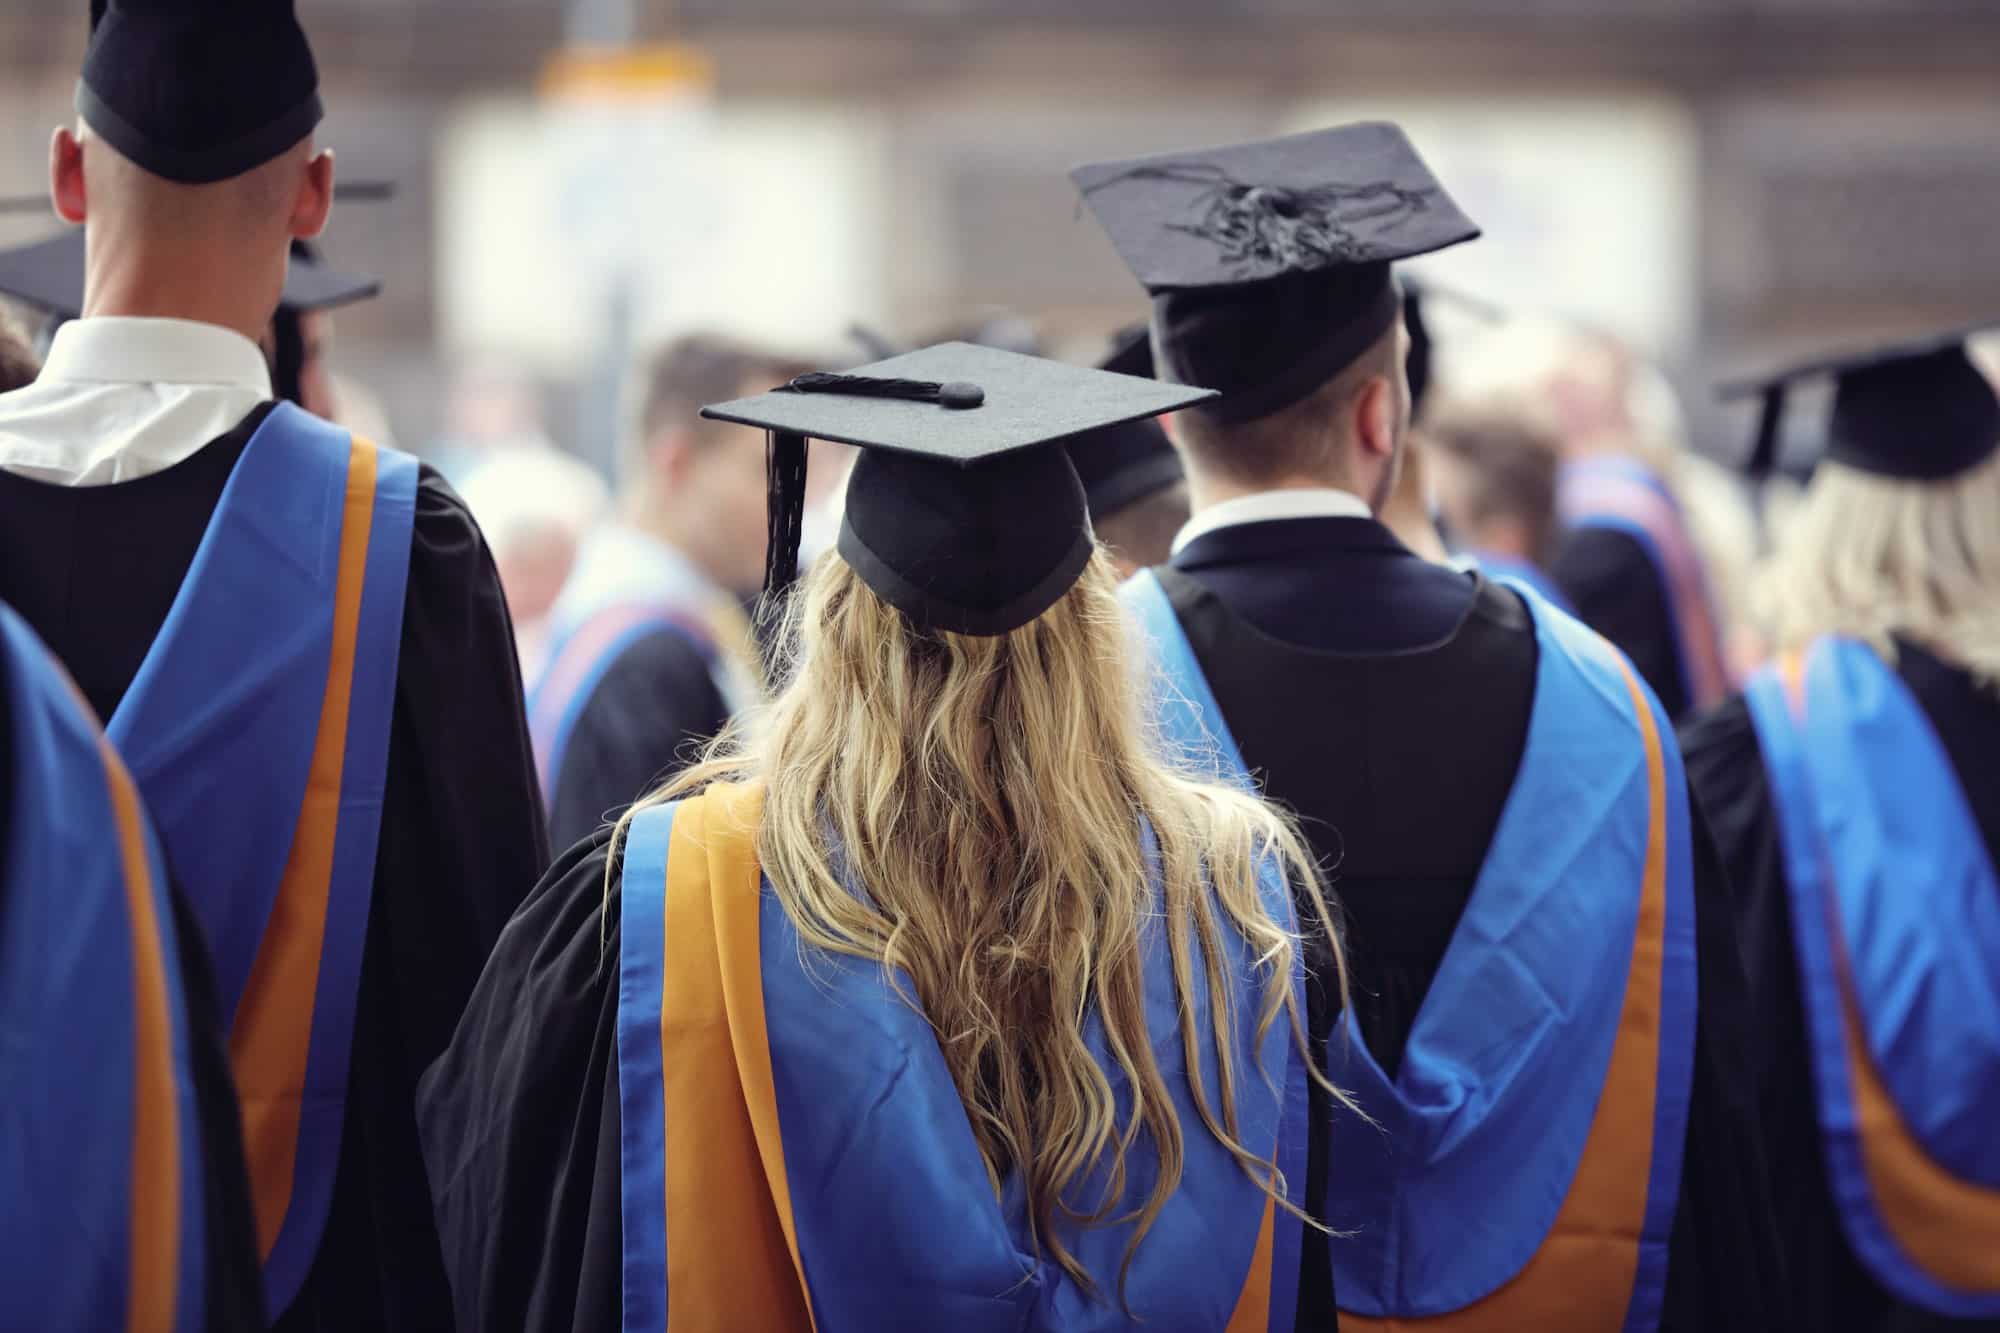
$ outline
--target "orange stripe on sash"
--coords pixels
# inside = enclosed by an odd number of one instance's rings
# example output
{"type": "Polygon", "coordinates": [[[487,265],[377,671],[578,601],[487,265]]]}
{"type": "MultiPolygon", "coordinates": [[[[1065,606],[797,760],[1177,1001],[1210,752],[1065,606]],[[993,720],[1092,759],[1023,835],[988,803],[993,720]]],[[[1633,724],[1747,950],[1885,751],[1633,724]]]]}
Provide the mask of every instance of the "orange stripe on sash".
{"type": "Polygon", "coordinates": [[[1662,1004],[1668,832],[1665,763],[1660,736],[1648,699],[1622,658],[1620,664],[1640,726],[1649,787],[1649,830],[1636,933],[1620,1023],[1595,1116],[1573,1180],[1546,1239],[1519,1275],[1485,1299],[1449,1314],[1415,1318],[1368,1318],[1341,1311],[1342,1328],[1383,1333],[1405,1330],[1482,1333],[1541,1328],[1614,1333],[1622,1327],[1635,1282],[1651,1165],[1662,1004]]]}
{"type": "Polygon", "coordinates": [[[230,1033],[230,1058],[241,1097],[246,1157],[251,1180],[260,1254],[269,1257],[288,1211],[294,1179],[301,1108],[312,1029],[342,787],[352,676],[374,505],[378,461],[375,446],[358,438],[352,441],[342,519],[329,670],[305,793],[283,876],[230,1033]]]}
{"type": "Polygon", "coordinates": [[[1226,1333],[1266,1333],[1269,1327],[1272,1280],[1275,1214],[1275,1201],[1267,1199],[1247,1278],[1234,1311],[1226,1328],[1226,1333]]]}
{"type": "Polygon", "coordinates": [[[762,811],[762,786],[718,788],[685,802],[675,814],[666,871],[661,1040],[664,1093],[668,1330],[739,1328],[777,1333],[814,1327],[796,1240],[781,1142],[764,1014],[759,933],[761,877],[753,840],[762,811]]]}
{"type": "MultiPolygon", "coordinates": [[[[1938,1163],[1915,1138],[1886,1087],[1865,1040],[1830,867],[1825,895],[1827,926],[1839,983],[1843,1043],[1863,1165],[1875,1207],[1891,1238],[1912,1263],[1945,1287],[1974,1292],[2000,1290],[2000,1191],[1962,1179],[1938,1163]]],[[[1805,716],[1804,653],[1793,650],[1778,660],[1777,669],[1794,717],[1803,725],[1805,716]]]]}
{"type": "Polygon", "coordinates": [[[130,1260],[126,1333],[172,1329],[176,1318],[179,1273],[181,1164],[179,1112],[173,1067],[173,1035],[160,918],[138,798],[128,773],[107,741],[99,742],[111,797],[126,890],[133,963],[135,1071],[130,1204],[130,1260]]]}

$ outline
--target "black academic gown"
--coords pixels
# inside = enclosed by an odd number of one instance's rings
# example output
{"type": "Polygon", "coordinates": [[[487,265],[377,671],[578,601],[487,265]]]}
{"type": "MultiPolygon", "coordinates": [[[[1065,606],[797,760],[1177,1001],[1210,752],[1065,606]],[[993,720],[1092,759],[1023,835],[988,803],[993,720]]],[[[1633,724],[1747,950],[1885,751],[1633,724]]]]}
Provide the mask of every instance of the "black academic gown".
{"type": "MultiPolygon", "coordinates": [[[[218,1333],[264,1329],[262,1285],[251,1196],[244,1161],[239,1108],[209,959],[198,925],[177,888],[170,884],[168,892],[187,1023],[189,1060],[203,1164],[204,1307],[208,1329],[218,1333]]],[[[4,663],[0,663],[0,816],[12,809],[11,721],[4,663]]],[[[0,821],[0,860],[6,856],[5,825],[0,821]]]]}
{"type": "Polygon", "coordinates": [[[551,843],[566,847],[590,835],[682,765],[728,722],[730,713],[701,650],[681,631],[663,629],[641,636],[619,653],[584,703],[564,750],[549,817],[551,843]]]}
{"type": "MultiPolygon", "coordinates": [[[[1537,649],[1526,607],[1498,584],[1423,561],[1372,519],[1312,518],[1239,525],[1200,536],[1176,555],[1162,579],[1245,761],[1271,796],[1294,808],[1333,886],[1344,921],[1356,1022],[1376,1059],[1392,1076],[1496,830],[1525,743],[1537,669],[1537,649]]],[[[1772,1057],[1766,1032],[1751,1023],[1721,865],[1699,815],[1694,820],[1699,1008],[1688,1137],[1670,1254],[1663,1331],[1773,1330],[1792,1327],[1787,1311],[1771,1299],[1779,1267],[1764,1156],[1752,1105],[1753,1071],[1772,1057]]],[[[1331,996],[1313,995],[1314,1039],[1323,1044],[1337,1017],[1331,996]]],[[[1325,1144],[1316,1141],[1310,1182],[1321,1187],[1325,1144]]]]}
{"type": "MultiPolygon", "coordinates": [[[[1834,1333],[1939,1333],[1978,1330],[2000,1333],[2000,1320],[1958,1321],[1939,1318],[1898,1303],[1861,1267],[1846,1243],[1827,1181],[1798,975],[1778,819],[1756,733],[1744,699],[1738,695],[1688,726],[1681,733],[1689,778],[1711,825],[1735,891],[1739,930],[1749,965],[1752,1007],[1771,1031],[1773,1055],[1757,1094],[1771,1156],[1779,1228],[1787,1247],[1789,1278],[1802,1327],[1834,1333]]],[[[1990,854],[2000,865],[2000,697],[1925,651],[1903,644],[1896,670],[1930,719],[1959,778],[1990,854]]]]}
{"type": "MultiPolygon", "coordinates": [[[[426,467],[419,482],[373,899],[362,961],[348,1099],[334,1193],[321,1247],[296,1303],[274,1323],[279,1330],[438,1329],[451,1324],[449,1296],[432,1220],[413,1112],[417,1077],[446,1046],[491,946],[549,858],[509,618],[491,557],[467,509],[443,479],[426,467]]],[[[239,426],[173,467],[131,482],[99,487],[59,487],[0,472],[0,590],[61,659],[100,716],[111,717],[165,619],[232,468],[268,408],[258,408],[239,426]]]]}
{"type": "Polygon", "coordinates": [[[1670,718],[1681,720],[1691,705],[1682,674],[1677,626],[1659,570],[1639,540],[1626,532],[1600,527],[1582,527],[1563,534],[1549,568],[1550,576],[1570,601],[1580,619],[1619,648],[1654,691],[1670,718]]]}

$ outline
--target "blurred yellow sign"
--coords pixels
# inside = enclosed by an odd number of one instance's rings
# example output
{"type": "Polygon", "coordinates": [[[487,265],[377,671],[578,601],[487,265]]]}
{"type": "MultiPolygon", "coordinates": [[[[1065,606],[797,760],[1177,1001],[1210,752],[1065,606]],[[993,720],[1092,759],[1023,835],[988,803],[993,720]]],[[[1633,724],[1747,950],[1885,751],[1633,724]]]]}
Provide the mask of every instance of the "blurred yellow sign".
{"type": "Polygon", "coordinates": [[[713,62],[704,51],[688,45],[665,43],[630,47],[572,47],[555,53],[545,64],[538,82],[538,91],[545,99],[596,102],[633,102],[708,90],[713,82],[713,62]]]}

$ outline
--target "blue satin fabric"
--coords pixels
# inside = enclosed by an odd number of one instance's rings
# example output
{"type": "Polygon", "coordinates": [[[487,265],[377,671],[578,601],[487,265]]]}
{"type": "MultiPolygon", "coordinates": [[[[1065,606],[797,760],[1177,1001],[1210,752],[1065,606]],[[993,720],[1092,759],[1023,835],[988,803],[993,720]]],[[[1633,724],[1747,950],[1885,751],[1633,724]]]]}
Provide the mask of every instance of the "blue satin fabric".
{"type": "Polygon", "coordinates": [[[1472,552],[1480,569],[1491,577],[1515,587],[1524,587],[1538,595],[1544,601],[1571,616],[1576,612],[1568,598],[1544,570],[1532,562],[1487,551],[1472,552]]]}
{"type": "MultiPolygon", "coordinates": [[[[10,1328],[125,1329],[130,1285],[136,1022],[132,921],[118,830],[95,722],[25,622],[0,605],[0,671],[11,728],[12,808],[1,812],[0,923],[0,1202],[0,1317],[10,1328]]],[[[181,1333],[202,1329],[205,1278],[201,1141],[167,878],[157,843],[148,831],[147,848],[171,1031],[180,1181],[177,1296],[171,1328],[181,1333]]]]}
{"type": "Polygon", "coordinates": [[[1851,1245],[1878,1279],[1902,1298],[1937,1313],[1966,1318],[2000,1316],[2000,1293],[1966,1293],[1945,1288],[1904,1256],[1877,1214],[1861,1157],[1841,1022],[1843,955],[1868,1052],[1905,1125],[1930,1157],[1960,1179],[2000,1188],[2000,882],[1952,766],[1922,709],[1892,669],[1865,643],[1830,637],[1814,644],[1805,658],[1801,722],[1776,671],[1761,671],[1746,691],[1777,808],[1830,1177],[1851,1245]]]}
{"type": "MultiPolygon", "coordinates": [[[[1167,942],[1155,921],[1142,936],[1153,1052],[1179,1112],[1186,1155],[1181,1182],[1136,1253],[1120,1297],[1120,1276],[1131,1223],[1068,1231],[1065,1238],[1100,1292],[1087,1294],[1055,1264],[1034,1254],[1018,1183],[1010,1180],[996,1201],[965,1112],[929,1022],[912,1004],[909,978],[898,973],[899,995],[878,963],[806,951],[766,880],[759,909],[765,1017],[791,1203],[811,1302],[819,1328],[950,1328],[955,1333],[1125,1329],[1216,1330],[1226,1325],[1244,1290],[1267,1198],[1202,1126],[1187,1084],[1167,942]]],[[[665,1227],[686,1223],[664,1217],[659,1031],[664,869],[675,807],[665,805],[634,818],[622,892],[619,1046],[626,1240],[625,1328],[666,1328],[665,1227]]],[[[1265,979],[1242,940],[1225,926],[1225,972],[1235,979],[1236,1105],[1239,1139],[1260,1156],[1276,1154],[1297,1197],[1303,1184],[1304,1070],[1283,1015],[1259,1044],[1255,1032],[1265,979]]],[[[1296,1299],[1299,1223],[1279,1209],[1275,1222],[1270,1329],[1291,1329],[1296,1299]]],[[[1135,1145],[1120,1213],[1142,1202],[1156,1177],[1156,1164],[1135,1145]]],[[[1114,1086],[1119,1082],[1094,1016],[1086,1038],[1114,1086]]],[[[1266,884],[1266,904],[1290,920],[1289,890],[1274,875],[1266,884]]],[[[1205,1046],[1201,1069],[1212,1107],[1218,1104],[1218,1066],[1205,1046]]],[[[1079,1207],[1094,1208],[1104,1183],[1099,1175],[1071,1196],[1079,1207]]],[[[1194,1023],[1205,1033],[1211,1013],[1204,988],[1194,1004],[1194,1023]]],[[[1296,968],[1289,982],[1302,1006],[1302,974],[1296,968]]]]}
{"type": "MultiPolygon", "coordinates": [[[[1331,1148],[1330,1222],[1346,1234],[1332,1243],[1341,1308],[1376,1317],[1420,1317],[1463,1309],[1520,1273],[1544,1241],[1569,1188],[1591,1127],[1623,1007],[1650,824],[1647,768],[1628,686],[1615,649],[1528,591],[1523,594],[1535,620],[1540,664],[1528,743],[1495,839],[1392,1083],[1348,1021],[1329,1048],[1331,1073],[1381,1127],[1338,1116],[1331,1148]]],[[[1696,1009],[1691,847],[1686,785],[1669,722],[1647,694],[1662,741],[1668,797],[1668,912],[1654,1148],[1639,1271],[1627,1328],[1656,1325],[1685,1138],[1696,1009]]],[[[1217,755],[1242,783],[1250,779],[1163,587],[1146,572],[1127,583],[1120,594],[1149,637],[1164,679],[1161,712],[1166,737],[1205,763],[1217,755]]]]}
{"type": "MultiPolygon", "coordinates": [[[[254,433],[231,475],[168,617],[108,728],[152,812],[162,841],[211,949],[224,1013],[232,1025],[265,933],[298,825],[328,680],[351,436],[289,404],[279,404],[254,433]]],[[[290,1208],[265,1267],[266,1302],[275,1315],[288,1307],[311,1264],[330,1204],[344,1109],[355,1002],[374,877],[418,473],[413,457],[380,449],[352,678],[335,847],[290,1208]]]]}

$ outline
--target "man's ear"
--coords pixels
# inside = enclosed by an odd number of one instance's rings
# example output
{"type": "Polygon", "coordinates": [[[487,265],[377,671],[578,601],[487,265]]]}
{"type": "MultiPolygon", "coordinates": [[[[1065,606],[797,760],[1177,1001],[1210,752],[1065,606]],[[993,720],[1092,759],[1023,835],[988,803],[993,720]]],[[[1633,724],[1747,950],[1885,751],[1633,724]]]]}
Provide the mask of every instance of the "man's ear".
{"type": "Polygon", "coordinates": [[[54,210],[63,221],[74,225],[86,222],[87,202],[82,141],[79,135],[66,125],[53,131],[50,149],[50,192],[54,210]]]}
{"type": "Polygon", "coordinates": [[[1356,398],[1354,408],[1355,437],[1364,453],[1381,460],[1392,458],[1396,449],[1397,413],[1394,390],[1388,379],[1381,375],[1372,375],[1365,381],[1356,398]]]}
{"type": "Polygon", "coordinates": [[[311,240],[322,233],[328,221],[333,197],[334,156],[331,150],[324,150],[315,154],[306,164],[293,205],[293,210],[289,223],[289,233],[294,239],[311,240]]]}

